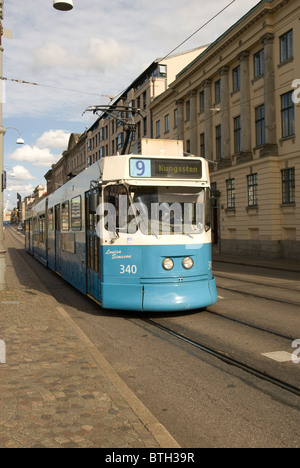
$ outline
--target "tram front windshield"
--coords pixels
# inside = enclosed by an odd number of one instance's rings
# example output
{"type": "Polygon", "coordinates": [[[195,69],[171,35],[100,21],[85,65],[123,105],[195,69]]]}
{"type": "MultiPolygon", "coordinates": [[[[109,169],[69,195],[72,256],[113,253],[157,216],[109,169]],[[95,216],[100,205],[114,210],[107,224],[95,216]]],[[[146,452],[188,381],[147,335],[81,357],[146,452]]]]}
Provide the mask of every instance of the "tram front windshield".
{"type": "Polygon", "coordinates": [[[187,235],[200,234],[210,229],[211,225],[210,219],[211,209],[208,203],[210,200],[210,192],[209,188],[188,187],[156,187],[139,186],[130,188],[131,213],[135,215],[135,221],[142,233],[146,235],[187,235]]]}

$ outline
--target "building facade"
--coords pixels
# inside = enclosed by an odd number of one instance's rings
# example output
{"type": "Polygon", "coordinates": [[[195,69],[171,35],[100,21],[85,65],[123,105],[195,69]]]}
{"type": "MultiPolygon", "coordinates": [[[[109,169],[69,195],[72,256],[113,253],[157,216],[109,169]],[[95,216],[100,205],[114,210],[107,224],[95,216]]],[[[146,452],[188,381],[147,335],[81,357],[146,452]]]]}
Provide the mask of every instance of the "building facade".
{"type": "Polygon", "coordinates": [[[163,94],[156,98],[150,107],[152,114],[155,138],[182,139],[186,152],[205,157],[210,161],[213,194],[214,238],[215,249],[221,253],[258,256],[268,258],[291,258],[300,260],[300,133],[297,124],[300,120],[300,57],[295,51],[300,39],[300,0],[264,0],[259,3],[177,75],[176,79],[163,94]]]}
{"type": "Polygon", "coordinates": [[[49,195],[81,172],[87,167],[87,131],[82,134],[71,134],[69,140],[68,148],[63,153],[62,157],[57,163],[52,165],[52,167],[45,175],[47,187],[47,194],[49,195]]]}
{"type": "MultiPolygon", "coordinates": [[[[139,76],[132,82],[120,96],[111,103],[113,106],[140,109],[140,112],[133,114],[133,120],[136,127],[136,133],[132,135],[130,143],[125,153],[129,152],[131,147],[142,138],[153,138],[153,126],[151,113],[149,109],[151,103],[153,99],[163,93],[174,80],[177,74],[203,51],[208,46],[204,46],[181,54],[173,55],[164,59],[157,59],[139,76]]],[[[88,165],[92,164],[103,157],[114,155],[123,151],[126,138],[126,134],[125,127],[123,123],[125,119],[130,123],[132,117],[125,111],[120,110],[113,112],[110,108],[108,112],[104,112],[89,130],[87,138],[88,165]]]]}

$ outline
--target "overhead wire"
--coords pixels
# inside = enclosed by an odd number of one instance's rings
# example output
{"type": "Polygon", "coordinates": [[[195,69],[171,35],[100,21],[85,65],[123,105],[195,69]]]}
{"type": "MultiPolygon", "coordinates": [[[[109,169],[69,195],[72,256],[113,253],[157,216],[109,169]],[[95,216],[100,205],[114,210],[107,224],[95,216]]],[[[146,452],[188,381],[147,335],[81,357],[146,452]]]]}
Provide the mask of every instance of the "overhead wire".
{"type": "MultiPolygon", "coordinates": [[[[70,89],[68,88],[51,85],[32,82],[24,80],[10,78],[4,77],[0,77],[1,80],[4,80],[28,85],[44,87],[81,94],[91,95],[99,97],[100,93],[93,93],[89,92],[70,89]]],[[[160,62],[166,59],[198,33],[219,16],[233,4],[237,0],[233,0],[214,15],[200,27],[177,46],[173,49],[164,57],[160,61],[160,62]]],[[[128,88],[127,86],[122,92],[115,96],[113,102],[116,102],[126,91],[128,88]]]]}

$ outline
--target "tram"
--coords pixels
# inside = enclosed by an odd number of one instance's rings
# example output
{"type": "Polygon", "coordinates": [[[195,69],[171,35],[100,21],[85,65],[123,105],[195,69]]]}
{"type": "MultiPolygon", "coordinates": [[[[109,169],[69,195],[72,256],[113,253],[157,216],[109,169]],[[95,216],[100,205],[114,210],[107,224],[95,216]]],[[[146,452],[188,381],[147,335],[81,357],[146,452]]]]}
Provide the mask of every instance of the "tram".
{"type": "Polygon", "coordinates": [[[121,155],[106,157],[91,166],[33,207],[27,214],[26,225],[26,250],[45,266],[57,273],[74,287],[100,304],[102,308],[148,312],[165,312],[190,310],[212,305],[217,301],[216,283],[212,271],[211,242],[211,210],[209,168],[206,160],[198,157],[179,155],[177,151],[159,151],[159,154],[121,155]]]}

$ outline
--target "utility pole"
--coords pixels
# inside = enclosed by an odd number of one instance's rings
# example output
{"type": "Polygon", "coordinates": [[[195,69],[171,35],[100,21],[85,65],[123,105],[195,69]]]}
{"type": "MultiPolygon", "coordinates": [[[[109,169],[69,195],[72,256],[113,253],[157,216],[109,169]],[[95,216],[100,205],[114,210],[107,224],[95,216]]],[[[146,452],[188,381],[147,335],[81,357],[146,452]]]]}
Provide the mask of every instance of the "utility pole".
{"type": "Polygon", "coordinates": [[[3,52],[4,50],[2,46],[3,26],[2,27],[3,13],[3,6],[4,0],[1,0],[0,3],[0,79],[1,77],[0,86],[0,173],[1,177],[0,198],[0,291],[4,291],[6,288],[6,251],[4,243],[3,218],[3,202],[4,188],[3,184],[4,162],[4,141],[5,129],[2,121],[3,117],[2,94],[2,88],[3,66],[3,52]]]}

